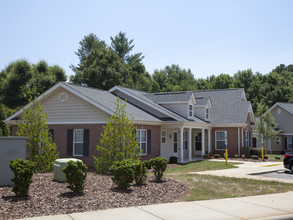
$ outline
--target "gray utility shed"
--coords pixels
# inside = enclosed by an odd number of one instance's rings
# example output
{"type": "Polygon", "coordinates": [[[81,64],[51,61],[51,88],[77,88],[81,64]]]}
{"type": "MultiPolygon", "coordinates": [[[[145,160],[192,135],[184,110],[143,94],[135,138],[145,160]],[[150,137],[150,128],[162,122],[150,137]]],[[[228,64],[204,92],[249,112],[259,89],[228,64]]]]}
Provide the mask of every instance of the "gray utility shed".
{"type": "Polygon", "coordinates": [[[14,175],[9,166],[9,161],[12,159],[25,159],[26,157],[26,148],[27,138],[25,137],[0,137],[0,186],[14,185],[11,181],[14,175]]]}

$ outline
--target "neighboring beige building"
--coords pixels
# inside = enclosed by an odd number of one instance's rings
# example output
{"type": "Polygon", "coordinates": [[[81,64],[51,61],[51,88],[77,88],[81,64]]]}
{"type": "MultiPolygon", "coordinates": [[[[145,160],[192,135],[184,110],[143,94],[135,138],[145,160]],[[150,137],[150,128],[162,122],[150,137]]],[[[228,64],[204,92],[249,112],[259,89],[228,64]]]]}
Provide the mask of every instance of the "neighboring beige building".
{"type": "MultiPolygon", "coordinates": [[[[274,153],[278,153],[281,151],[292,151],[293,149],[293,103],[290,103],[276,102],[269,110],[274,118],[278,128],[281,132],[279,134],[275,139],[271,140],[268,141],[267,151],[271,151],[270,150],[274,153]]],[[[253,142],[253,147],[261,147],[260,139],[256,137],[259,134],[254,133],[253,142]]]]}

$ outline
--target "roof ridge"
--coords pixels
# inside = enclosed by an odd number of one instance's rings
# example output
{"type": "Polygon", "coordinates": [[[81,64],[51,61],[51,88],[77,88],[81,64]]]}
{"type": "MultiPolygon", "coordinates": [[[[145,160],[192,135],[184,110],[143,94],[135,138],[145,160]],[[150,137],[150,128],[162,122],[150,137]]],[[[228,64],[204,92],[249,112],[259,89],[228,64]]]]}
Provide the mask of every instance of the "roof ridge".
{"type": "Polygon", "coordinates": [[[225,91],[240,90],[244,90],[244,88],[229,88],[227,89],[217,89],[203,90],[195,90],[192,92],[203,92],[218,91],[225,91]]]}
{"type": "Polygon", "coordinates": [[[97,88],[87,86],[79,85],[81,84],[76,84],[69,82],[62,82],[63,84],[70,85],[78,87],[90,89],[102,91],[108,91],[106,90],[105,90],[97,88]]]}

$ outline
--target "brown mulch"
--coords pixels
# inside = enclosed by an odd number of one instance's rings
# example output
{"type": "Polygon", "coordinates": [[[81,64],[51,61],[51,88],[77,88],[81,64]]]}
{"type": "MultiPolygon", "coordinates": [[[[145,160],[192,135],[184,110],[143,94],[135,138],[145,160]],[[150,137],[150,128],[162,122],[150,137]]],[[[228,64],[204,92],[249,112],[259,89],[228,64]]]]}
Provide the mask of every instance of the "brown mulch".
{"type": "Polygon", "coordinates": [[[12,219],[48,215],[65,214],[79,212],[120,207],[125,207],[143,205],[181,201],[189,190],[188,186],[173,180],[164,178],[161,183],[154,182],[154,176],[148,176],[147,184],[139,187],[134,184],[127,190],[121,190],[116,188],[112,181],[110,176],[96,174],[89,171],[87,178],[87,184],[82,194],[75,194],[66,188],[67,184],[53,181],[53,173],[38,173],[33,176],[33,183],[31,184],[28,198],[24,199],[16,197],[12,191],[12,187],[0,187],[0,219],[12,219]]]}

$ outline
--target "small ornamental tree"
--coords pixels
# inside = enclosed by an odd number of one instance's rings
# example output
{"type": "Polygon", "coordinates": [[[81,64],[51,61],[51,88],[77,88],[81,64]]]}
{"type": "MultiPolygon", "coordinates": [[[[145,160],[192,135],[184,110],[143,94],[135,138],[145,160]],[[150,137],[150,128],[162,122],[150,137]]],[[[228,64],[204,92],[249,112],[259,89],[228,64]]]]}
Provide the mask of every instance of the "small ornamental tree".
{"type": "MultiPolygon", "coordinates": [[[[267,111],[256,120],[256,124],[257,124],[255,132],[261,134],[256,138],[261,138],[260,136],[262,133],[265,145],[265,150],[271,152],[271,146],[268,145],[268,140],[273,139],[282,131],[277,128],[278,124],[275,121],[275,120],[268,109],[267,111]]],[[[260,108],[259,109],[260,111],[260,108]]]]}
{"type": "Polygon", "coordinates": [[[139,150],[138,143],[135,138],[135,127],[133,123],[131,123],[129,118],[125,110],[126,102],[124,102],[118,97],[115,103],[116,106],[116,110],[112,116],[104,129],[104,133],[102,133],[102,137],[100,140],[101,145],[97,145],[97,150],[99,151],[100,155],[97,157],[94,156],[95,162],[95,168],[98,173],[108,173],[111,166],[117,161],[121,161],[125,159],[131,159],[135,160],[139,159],[139,150]]]}
{"type": "Polygon", "coordinates": [[[56,144],[52,142],[52,137],[50,133],[46,122],[47,118],[47,114],[44,112],[43,107],[38,101],[37,99],[34,99],[28,108],[23,110],[23,114],[18,124],[19,130],[17,133],[18,136],[23,136],[28,137],[27,144],[27,153],[26,158],[31,161],[36,163],[36,170],[43,172],[47,172],[52,170],[54,161],[58,158],[58,154],[56,150],[56,144]]]}

